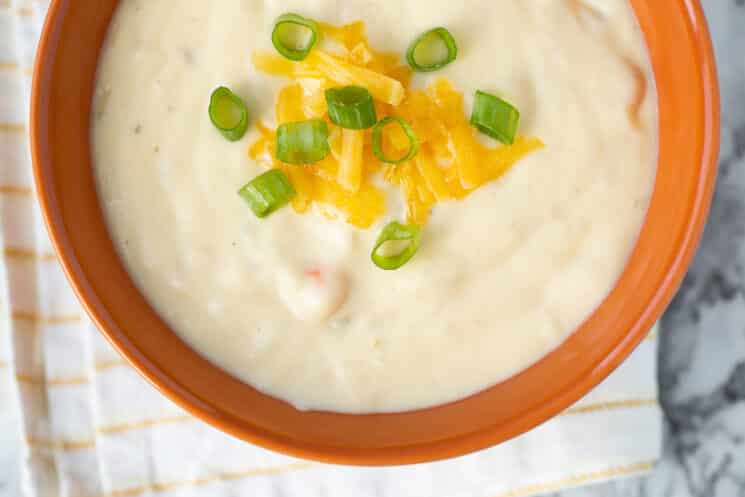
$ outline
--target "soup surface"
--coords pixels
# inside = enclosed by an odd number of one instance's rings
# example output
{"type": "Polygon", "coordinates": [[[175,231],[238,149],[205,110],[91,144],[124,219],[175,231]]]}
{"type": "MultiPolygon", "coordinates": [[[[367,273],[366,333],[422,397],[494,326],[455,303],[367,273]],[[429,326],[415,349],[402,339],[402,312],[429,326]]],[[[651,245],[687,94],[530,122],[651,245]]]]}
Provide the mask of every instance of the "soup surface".
{"type": "Polygon", "coordinates": [[[181,0],[121,0],[102,53],[94,99],[92,141],[99,194],[113,240],[134,281],[175,332],[214,363],[262,391],[288,401],[299,408],[355,412],[400,411],[461,399],[519,372],[560,344],[600,304],[620,275],[640,230],[654,183],[656,151],[655,100],[645,47],[627,0],[459,0],[181,0]],[[402,54],[415,36],[436,26],[446,26],[458,42],[458,59],[438,72],[414,74],[412,86],[419,89],[444,76],[465,96],[465,112],[470,115],[475,89],[501,94],[521,111],[520,135],[538,137],[546,146],[517,162],[504,176],[481,187],[466,198],[436,204],[429,217],[417,255],[397,271],[383,271],[370,262],[370,251],[384,224],[406,216],[398,190],[385,185],[386,211],[366,230],[315,208],[301,216],[288,206],[263,219],[256,218],[236,191],[267,168],[246,153],[258,135],[257,122],[276,127],[274,104],[277,93],[288,81],[259,72],[250,61],[254,50],[271,50],[272,21],[287,11],[331,24],[365,21],[370,44],[377,49],[402,54]],[[210,95],[215,87],[228,86],[247,103],[251,125],[244,139],[231,143],[215,130],[206,113],[210,95]]]}

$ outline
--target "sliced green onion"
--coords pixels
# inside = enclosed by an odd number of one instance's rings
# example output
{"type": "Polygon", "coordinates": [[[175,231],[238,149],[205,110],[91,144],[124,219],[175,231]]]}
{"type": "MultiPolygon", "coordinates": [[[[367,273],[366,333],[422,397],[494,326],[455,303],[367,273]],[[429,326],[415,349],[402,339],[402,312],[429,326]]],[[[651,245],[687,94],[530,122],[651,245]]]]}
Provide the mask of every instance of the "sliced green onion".
{"type": "Polygon", "coordinates": [[[285,174],[280,169],[271,169],[255,178],[240,189],[238,193],[247,203],[256,216],[260,218],[264,218],[287,203],[296,193],[285,174]]]}
{"type": "Polygon", "coordinates": [[[317,162],[325,158],[330,152],[328,141],[328,127],[325,121],[320,119],[312,119],[307,121],[291,122],[280,125],[277,130],[276,147],[276,158],[283,162],[293,164],[309,164],[317,162]]]}
{"type": "Polygon", "coordinates": [[[443,27],[437,27],[420,35],[411,43],[406,52],[406,60],[413,70],[419,72],[430,72],[441,68],[451,63],[457,58],[458,50],[455,40],[449,31],[443,27]]]}
{"type": "Polygon", "coordinates": [[[247,130],[248,124],[248,112],[245,103],[229,89],[221,86],[215,89],[211,95],[209,107],[209,116],[212,123],[221,133],[225,138],[231,141],[237,141],[241,139],[247,130]]]}
{"type": "Polygon", "coordinates": [[[470,120],[471,124],[485,134],[504,143],[509,145],[513,144],[517,131],[519,123],[520,115],[519,111],[509,103],[491,94],[477,90],[475,96],[472,114],[470,120]]]}
{"type": "Polygon", "coordinates": [[[376,242],[371,255],[372,261],[380,268],[386,270],[394,270],[400,268],[410,260],[418,250],[422,234],[422,230],[421,226],[413,225],[405,225],[395,221],[385,226],[381,232],[376,242]],[[393,251],[386,245],[393,245],[393,251]]]}
{"type": "Polygon", "coordinates": [[[392,164],[397,164],[412,159],[418,153],[419,147],[419,140],[410,124],[406,120],[392,116],[388,116],[378,122],[373,130],[372,141],[372,150],[375,156],[382,162],[392,164]],[[406,154],[399,158],[392,158],[385,155],[382,145],[382,136],[383,130],[389,123],[398,123],[406,135],[409,141],[409,149],[406,154]]]}
{"type": "Polygon", "coordinates": [[[306,58],[316,43],[319,37],[319,27],[315,20],[305,18],[297,14],[291,13],[287,13],[278,17],[275,23],[272,34],[272,42],[277,51],[286,58],[295,61],[300,61],[306,58]]]}
{"type": "Polygon", "coordinates": [[[329,116],[332,122],[343,128],[360,130],[369,128],[377,122],[376,112],[371,94],[367,89],[356,86],[347,86],[327,89],[325,93],[329,116]]]}

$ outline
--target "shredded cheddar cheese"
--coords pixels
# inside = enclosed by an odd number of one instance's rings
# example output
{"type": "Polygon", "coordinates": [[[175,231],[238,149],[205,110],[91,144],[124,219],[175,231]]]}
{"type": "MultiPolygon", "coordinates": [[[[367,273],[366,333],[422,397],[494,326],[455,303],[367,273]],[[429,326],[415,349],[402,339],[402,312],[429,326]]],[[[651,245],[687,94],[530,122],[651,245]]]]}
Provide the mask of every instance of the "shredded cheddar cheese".
{"type": "MultiPolygon", "coordinates": [[[[408,223],[425,224],[434,204],[464,198],[485,183],[498,179],[526,155],[544,146],[540,139],[518,136],[513,144],[487,148],[479,141],[464,112],[463,97],[446,79],[439,79],[424,90],[410,90],[411,70],[400,64],[398,55],[374,51],[366,38],[364,22],[356,22],[343,26],[321,25],[322,36],[339,46],[333,54],[316,49],[302,62],[293,62],[271,53],[259,52],[254,54],[252,60],[257,69],[268,74],[290,78],[292,82],[278,93],[275,109],[277,124],[315,118],[325,119],[329,125],[331,154],[318,163],[300,166],[281,163],[274,156],[276,134],[269,128],[259,124],[259,137],[249,148],[249,157],[268,166],[283,170],[297,193],[291,203],[296,212],[304,214],[315,202],[328,217],[340,212],[347,222],[359,228],[368,228],[385,213],[385,195],[371,180],[380,171],[383,179],[399,188],[405,200],[408,223]],[[374,98],[378,120],[390,115],[402,118],[410,123],[420,142],[419,152],[413,159],[397,165],[381,164],[371,151],[371,130],[340,129],[328,119],[324,92],[329,87],[353,84],[367,88],[374,98]]],[[[409,140],[400,128],[389,126],[384,131],[384,151],[392,156],[404,156],[408,150],[409,140]]]]}

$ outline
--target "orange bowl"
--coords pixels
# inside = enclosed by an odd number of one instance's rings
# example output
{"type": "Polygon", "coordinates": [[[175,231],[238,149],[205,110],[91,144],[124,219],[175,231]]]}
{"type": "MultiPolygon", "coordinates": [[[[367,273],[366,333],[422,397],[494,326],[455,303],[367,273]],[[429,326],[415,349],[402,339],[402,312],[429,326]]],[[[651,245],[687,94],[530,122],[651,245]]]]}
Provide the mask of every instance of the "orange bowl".
{"type": "Polygon", "coordinates": [[[662,313],[683,278],[704,225],[715,181],[719,134],[719,98],[713,54],[702,9],[697,0],[631,0],[651,54],[658,95],[659,137],[659,166],[651,204],[633,254],[615,288],[596,311],[561,346],[525,371],[480,393],[454,403],[421,410],[392,414],[358,415],[300,411],[237,380],[203,358],[179,339],[144,299],[125,270],[110,240],[95,190],[90,151],[90,107],[98,56],[117,0],[53,0],[40,43],[33,84],[31,136],[37,189],[49,232],[68,277],[92,319],[122,355],[167,396],[198,417],[231,434],[264,447],[301,457],[336,463],[376,465],[414,463],[455,456],[500,443],[538,425],[568,407],[609,374],[631,352],[662,313]]]}

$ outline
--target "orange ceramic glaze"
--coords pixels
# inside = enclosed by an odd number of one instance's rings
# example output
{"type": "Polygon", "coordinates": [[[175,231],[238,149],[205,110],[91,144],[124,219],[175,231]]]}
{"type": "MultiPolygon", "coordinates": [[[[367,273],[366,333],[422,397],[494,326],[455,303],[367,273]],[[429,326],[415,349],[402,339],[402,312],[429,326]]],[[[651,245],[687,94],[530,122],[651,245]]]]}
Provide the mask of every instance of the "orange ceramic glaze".
{"type": "Polygon", "coordinates": [[[57,252],[70,281],[94,322],[113,344],[160,391],[198,417],[231,434],[267,448],[296,456],[337,463],[376,465],[413,463],[455,456],[494,445],[527,431],[567,408],[609,374],[630,353],[665,309],[685,274],[705,222],[715,180],[719,137],[719,99],[713,54],[703,13],[698,0],[631,0],[648,44],[658,92],[659,162],[653,198],[639,238],[628,265],[613,291],[587,321],[557,349],[523,372],[474,396],[443,406],[398,414],[348,415],[324,412],[301,412],[238,381],[197,354],[173,333],[140,294],[122,265],[109,237],[95,191],[90,150],[90,105],[98,56],[117,0],[53,0],[41,39],[33,82],[31,133],[36,183],[44,216],[57,252]]]}

